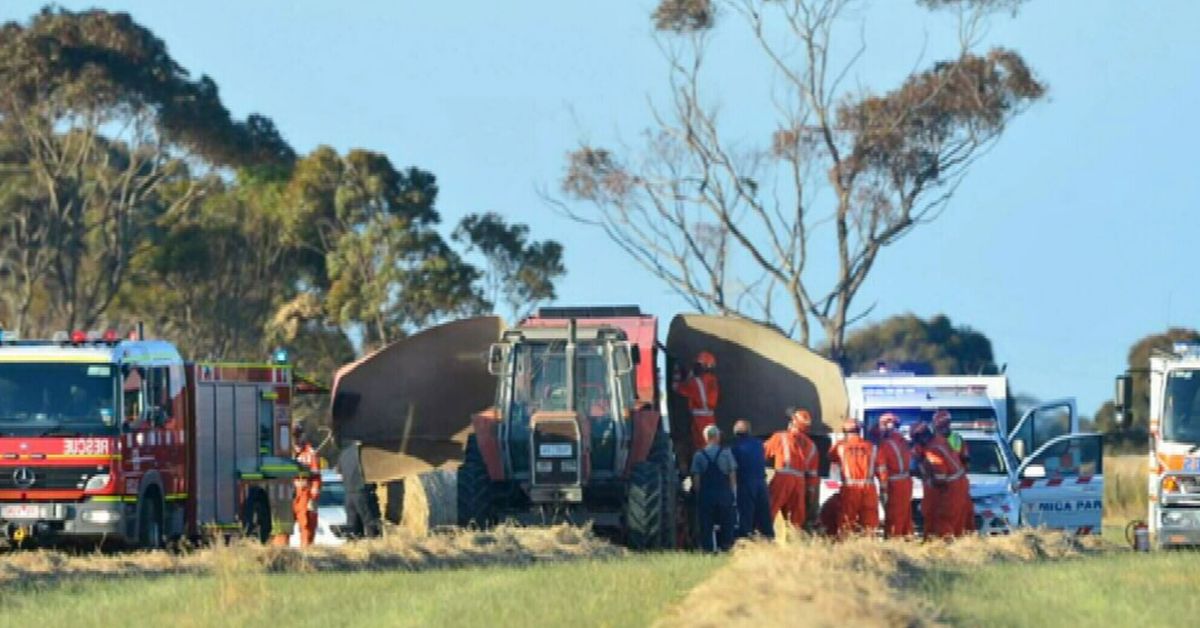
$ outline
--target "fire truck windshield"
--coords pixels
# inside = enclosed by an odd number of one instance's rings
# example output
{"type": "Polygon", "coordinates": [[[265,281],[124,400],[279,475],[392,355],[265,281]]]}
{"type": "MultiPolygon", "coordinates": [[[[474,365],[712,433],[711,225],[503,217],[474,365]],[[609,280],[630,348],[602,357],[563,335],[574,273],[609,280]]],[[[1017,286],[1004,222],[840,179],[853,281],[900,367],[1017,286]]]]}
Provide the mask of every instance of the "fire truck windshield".
{"type": "Polygon", "coordinates": [[[1200,443],[1200,389],[1200,370],[1173,370],[1168,373],[1166,384],[1162,431],[1164,439],[1171,442],[1200,443]]]}
{"type": "Polygon", "coordinates": [[[0,436],[100,435],[116,433],[118,429],[117,414],[115,403],[118,384],[117,369],[109,364],[47,363],[0,363],[0,436]]]}

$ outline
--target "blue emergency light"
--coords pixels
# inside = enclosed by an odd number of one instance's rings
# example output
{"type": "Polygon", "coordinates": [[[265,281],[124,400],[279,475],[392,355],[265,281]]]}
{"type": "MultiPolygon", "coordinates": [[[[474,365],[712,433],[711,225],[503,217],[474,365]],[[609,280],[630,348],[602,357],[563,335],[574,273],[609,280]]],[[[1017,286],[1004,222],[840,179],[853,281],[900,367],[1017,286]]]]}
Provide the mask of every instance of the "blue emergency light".
{"type": "Polygon", "coordinates": [[[282,365],[289,363],[289,354],[286,348],[279,347],[274,350],[272,357],[273,363],[282,365]]]}
{"type": "Polygon", "coordinates": [[[1200,357],[1200,343],[1193,341],[1189,342],[1175,342],[1172,348],[1173,352],[1178,355],[1184,357],[1200,357]]]}

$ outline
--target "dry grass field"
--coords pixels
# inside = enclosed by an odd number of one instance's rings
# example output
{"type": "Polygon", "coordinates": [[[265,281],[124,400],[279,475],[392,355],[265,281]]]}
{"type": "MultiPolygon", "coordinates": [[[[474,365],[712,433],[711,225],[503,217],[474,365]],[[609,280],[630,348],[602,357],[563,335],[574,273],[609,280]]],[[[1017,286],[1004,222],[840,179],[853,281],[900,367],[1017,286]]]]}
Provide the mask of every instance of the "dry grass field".
{"type": "Polygon", "coordinates": [[[405,511],[421,515],[383,539],[302,551],[245,543],[188,552],[85,554],[39,551],[0,553],[0,627],[32,624],[98,626],[130,620],[186,626],[258,626],[286,615],[294,625],[479,625],[483,623],[592,626],[799,625],[831,626],[1038,625],[1055,624],[1154,625],[1200,612],[1191,592],[1200,586],[1200,565],[1192,553],[1140,555],[1125,550],[1116,542],[1127,519],[1145,517],[1145,456],[1117,456],[1105,460],[1106,537],[1080,537],[1028,529],[1008,537],[963,539],[953,543],[885,542],[862,538],[838,544],[800,534],[774,543],[742,543],[729,558],[681,552],[637,554],[612,545],[581,529],[568,526],[422,533],[422,523],[444,519],[436,490],[406,491],[405,511]],[[415,494],[428,503],[411,504],[415,494]]]}
{"type": "Polygon", "coordinates": [[[1147,515],[1147,456],[1142,455],[1126,455],[1106,457],[1104,461],[1105,490],[1104,501],[1104,512],[1106,520],[1114,525],[1122,525],[1131,519],[1144,519],[1147,515]]]}

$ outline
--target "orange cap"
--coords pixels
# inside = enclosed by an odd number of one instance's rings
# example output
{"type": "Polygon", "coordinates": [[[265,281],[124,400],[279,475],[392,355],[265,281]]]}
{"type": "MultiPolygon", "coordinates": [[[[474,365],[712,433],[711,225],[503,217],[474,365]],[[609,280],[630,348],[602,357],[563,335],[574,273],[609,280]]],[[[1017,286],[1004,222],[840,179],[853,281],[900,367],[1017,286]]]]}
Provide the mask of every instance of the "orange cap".
{"type": "Polygon", "coordinates": [[[700,351],[695,358],[695,362],[703,367],[711,369],[716,367],[716,359],[714,355],[708,351],[700,351]]]}

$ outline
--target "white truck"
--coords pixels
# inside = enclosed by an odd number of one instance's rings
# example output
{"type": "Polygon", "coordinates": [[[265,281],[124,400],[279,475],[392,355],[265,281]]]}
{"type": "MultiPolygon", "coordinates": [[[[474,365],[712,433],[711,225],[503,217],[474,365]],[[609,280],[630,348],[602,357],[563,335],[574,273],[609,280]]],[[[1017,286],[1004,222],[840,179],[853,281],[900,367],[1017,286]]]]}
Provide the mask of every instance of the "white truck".
{"type": "MultiPolygon", "coordinates": [[[[1178,343],[1168,352],[1154,352],[1149,361],[1148,527],[1154,546],[1164,548],[1200,545],[1200,345],[1192,343],[1178,343]]],[[[1116,408],[1122,417],[1127,416],[1133,404],[1132,376],[1127,373],[1118,378],[1116,408]]]]}
{"type": "MultiPolygon", "coordinates": [[[[1008,427],[1008,388],[1006,376],[919,376],[902,373],[864,373],[846,378],[850,415],[870,429],[886,411],[899,416],[901,431],[905,436],[916,423],[930,420],[937,409],[951,412],[953,429],[961,434],[969,451],[968,470],[978,532],[987,535],[1006,534],[1015,526],[1043,526],[1085,533],[1100,533],[1103,500],[1102,441],[1100,435],[1080,433],[1074,399],[1062,399],[1040,405],[1027,411],[1010,431],[1008,427]]],[[[915,522],[921,524],[920,507],[923,491],[919,480],[914,487],[913,509],[915,522]]],[[[822,502],[841,486],[836,476],[822,481],[822,502]]]]}

